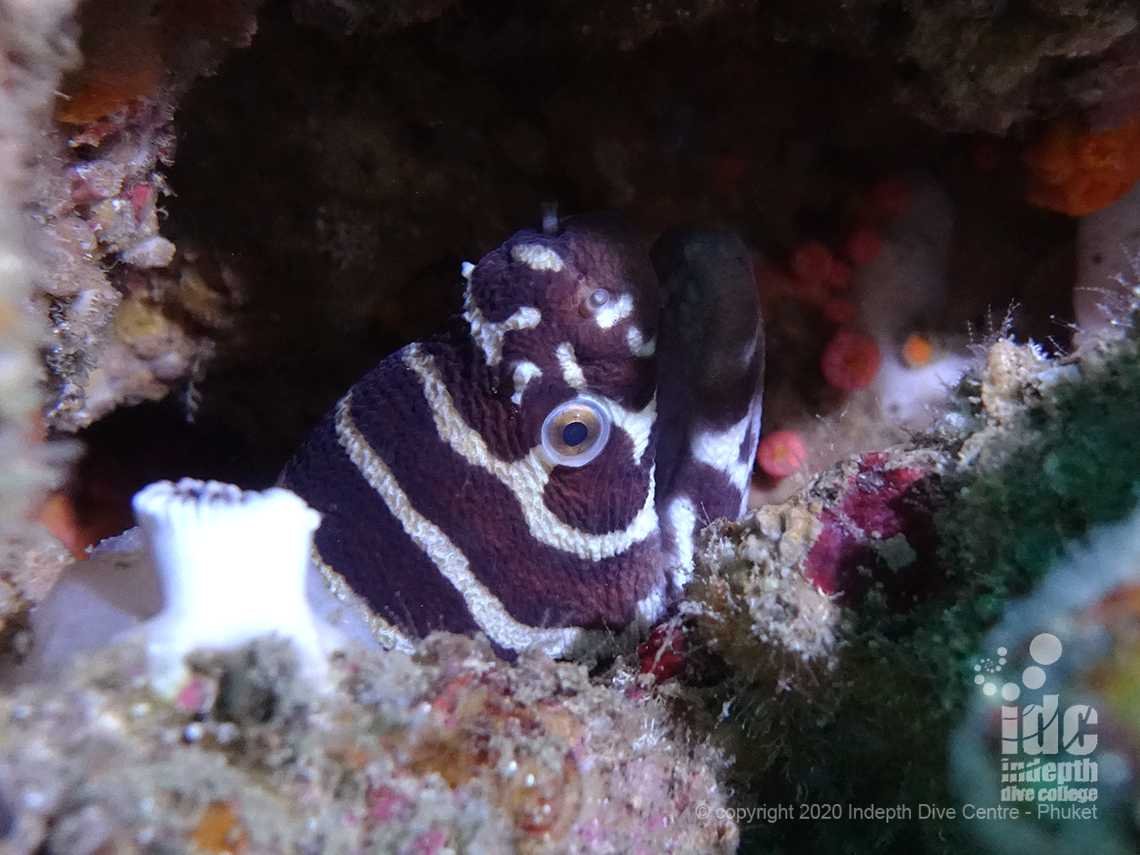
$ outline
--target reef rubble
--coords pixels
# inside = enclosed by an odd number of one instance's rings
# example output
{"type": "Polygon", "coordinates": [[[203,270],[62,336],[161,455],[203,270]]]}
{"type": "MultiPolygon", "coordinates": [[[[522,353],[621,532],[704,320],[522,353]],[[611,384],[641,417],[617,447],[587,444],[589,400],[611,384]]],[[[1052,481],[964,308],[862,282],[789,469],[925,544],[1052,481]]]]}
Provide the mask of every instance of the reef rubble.
{"type": "Polygon", "coordinates": [[[0,793],[3,799],[5,852],[185,851],[441,853],[447,851],[667,852],[734,851],[738,831],[725,812],[728,794],[719,780],[725,756],[672,720],[659,698],[628,693],[633,677],[606,686],[590,680],[582,666],[529,656],[512,666],[498,660],[484,643],[441,635],[426,642],[414,655],[354,651],[333,659],[334,692],[314,695],[288,647],[268,641],[228,654],[193,658],[194,679],[169,703],[147,689],[143,648],[132,642],[80,663],[58,679],[6,694],[0,701],[0,793]]]}

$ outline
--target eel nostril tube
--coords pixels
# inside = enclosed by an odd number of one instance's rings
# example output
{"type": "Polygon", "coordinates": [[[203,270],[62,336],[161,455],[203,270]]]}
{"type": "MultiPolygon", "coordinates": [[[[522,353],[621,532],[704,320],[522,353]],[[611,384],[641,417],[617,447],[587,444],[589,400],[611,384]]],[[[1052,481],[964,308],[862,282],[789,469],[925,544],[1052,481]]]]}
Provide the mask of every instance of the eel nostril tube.
{"type": "Polygon", "coordinates": [[[162,694],[174,694],[186,677],[185,656],[193,651],[228,649],[267,635],[277,635],[293,642],[303,672],[320,684],[326,676],[329,651],[340,642],[339,634],[314,614],[306,598],[305,587],[312,538],[321,516],[294,493],[277,487],[256,493],[218,482],[183,479],[178,482],[157,482],[143,489],[133,499],[134,512],[145,535],[164,598],[163,612],[139,628],[147,646],[151,681],[162,694]]]}

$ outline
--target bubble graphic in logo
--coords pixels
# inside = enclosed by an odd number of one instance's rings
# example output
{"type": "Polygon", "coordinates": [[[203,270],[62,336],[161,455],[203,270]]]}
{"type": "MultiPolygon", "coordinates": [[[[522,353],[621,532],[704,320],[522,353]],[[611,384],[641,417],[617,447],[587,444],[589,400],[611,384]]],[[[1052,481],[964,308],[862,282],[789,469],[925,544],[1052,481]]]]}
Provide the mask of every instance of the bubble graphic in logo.
{"type": "Polygon", "coordinates": [[[1044,685],[1046,678],[1045,672],[1042,668],[1035,666],[1030,666],[1025,669],[1022,676],[1022,682],[1025,687],[1029,689],[1039,689],[1044,685]]]}
{"type": "Polygon", "coordinates": [[[1030,644],[1030,654],[1034,661],[1041,665],[1050,665],[1054,663],[1060,658],[1062,651],[1061,641],[1054,635],[1050,633],[1040,633],[1033,638],[1030,644]]]}
{"type": "Polygon", "coordinates": [[[1022,671],[1020,686],[1016,682],[999,680],[1008,661],[1008,648],[1004,646],[995,648],[996,657],[983,656],[974,665],[974,683],[981,688],[984,695],[990,697],[1000,694],[1003,701],[1011,703],[1019,700],[1023,688],[1033,690],[1041,689],[1048,679],[1043,666],[1049,666],[1058,661],[1062,654],[1063,644],[1055,634],[1044,632],[1034,636],[1029,645],[1029,653],[1033,663],[1022,671]],[[996,676],[997,680],[989,679],[988,675],[996,676]]]}

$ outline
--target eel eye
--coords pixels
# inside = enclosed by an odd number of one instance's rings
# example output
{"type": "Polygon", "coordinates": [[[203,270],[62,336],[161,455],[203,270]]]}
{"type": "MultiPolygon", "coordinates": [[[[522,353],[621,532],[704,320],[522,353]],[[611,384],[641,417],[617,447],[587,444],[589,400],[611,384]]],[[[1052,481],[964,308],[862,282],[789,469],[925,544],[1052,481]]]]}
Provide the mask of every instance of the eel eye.
{"type": "Polygon", "coordinates": [[[607,444],[611,429],[611,416],[602,403],[592,398],[579,396],[557,406],[547,416],[542,425],[541,441],[543,449],[550,461],[557,465],[580,467],[588,464],[598,457],[607,444]]]}
{"type": "Polygon", "coordinates": [[[589,298],[590,306],[596,309],[604,306],[609,302],[611,295],[607,289],[603,288],[598,288],[592,292],[589,298]]]}
{"type": "Polygon", "coordinates": [[[589,317],[593,315],[608,304],[612,298],[612,294],[607,288],[596,288],[580,305],[580,314],[584,317],[589,317]]]}

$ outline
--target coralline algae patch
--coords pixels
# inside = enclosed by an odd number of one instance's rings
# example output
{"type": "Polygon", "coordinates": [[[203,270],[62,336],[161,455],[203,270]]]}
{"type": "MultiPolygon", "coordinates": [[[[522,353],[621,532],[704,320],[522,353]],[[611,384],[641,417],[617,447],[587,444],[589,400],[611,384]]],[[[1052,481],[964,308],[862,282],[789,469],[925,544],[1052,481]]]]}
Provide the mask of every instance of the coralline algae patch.
{"type": "Polygon", "coordinates": [[[435,636],[415,656],[353,652],[332,662],[339,688],[330,696],[315,698],[286,650],[268,641],[228,655],[194,659],[195,681],[169,704],[149,692],[140,677],[146,656],[133,643],[111,649],[51,682],[23,689],[0,698],[0,793],[4,798],[6,852],[131,851],[159,847],[169,851],[442,853],[447,851],[600,852],[730,852],[736,845],[736,826],[716,816],[728,796],[719,782],[723,757],[670,723],[659,700],[592,683],[582,667],[526,657],[515,667],[499,661],[485,645],[454,636],[435,636]]]}
{"type": "Polygon", "coordinates": [[[880,452],[860,456],[842,486],[840,495],[820,513],[821,531],[803,563],[805,576],[825,593],[840,595],[845,602],[857,603],[861,593],[875,581],[882,585],[888,599],[902,606],[922,594],[927,594],[937,578],[933,566],[936,538],[933,515],[939,501],[937,481],[946,461],[918,454],[907,461],[880,452]]]}

